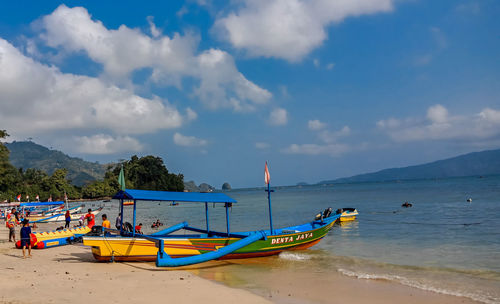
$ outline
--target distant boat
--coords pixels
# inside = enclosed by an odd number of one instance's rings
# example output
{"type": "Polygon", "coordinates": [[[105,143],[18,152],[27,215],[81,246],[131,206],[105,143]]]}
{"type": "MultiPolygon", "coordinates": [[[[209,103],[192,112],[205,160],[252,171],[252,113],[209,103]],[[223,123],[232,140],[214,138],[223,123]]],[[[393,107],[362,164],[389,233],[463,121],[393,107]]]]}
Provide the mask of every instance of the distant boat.
{"type": "Polygon", "coordinates": [[[355,220],[357,215],[359,215],[358,211],[354,208],[342,208],[341,211],[340,222],[354,221],[355,220]]]}

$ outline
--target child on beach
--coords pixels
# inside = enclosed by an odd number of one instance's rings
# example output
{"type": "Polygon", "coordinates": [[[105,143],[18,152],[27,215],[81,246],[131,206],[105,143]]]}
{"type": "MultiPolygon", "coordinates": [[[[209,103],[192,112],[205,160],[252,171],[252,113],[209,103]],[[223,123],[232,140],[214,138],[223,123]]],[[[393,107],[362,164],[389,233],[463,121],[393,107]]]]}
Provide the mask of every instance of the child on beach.
{"type": "Polygon", "coordinates": [[[30,243],[31,228],[29,225],[29,220],[25,219],[24,219],[22,223],[23,225],[20,232],[21,241],[21,245],[23,253],[23,258],[26,258],[25,251],[26,247],[28,247],[29,258],[30,256],[31,258],[31,241],[30,243]]]}

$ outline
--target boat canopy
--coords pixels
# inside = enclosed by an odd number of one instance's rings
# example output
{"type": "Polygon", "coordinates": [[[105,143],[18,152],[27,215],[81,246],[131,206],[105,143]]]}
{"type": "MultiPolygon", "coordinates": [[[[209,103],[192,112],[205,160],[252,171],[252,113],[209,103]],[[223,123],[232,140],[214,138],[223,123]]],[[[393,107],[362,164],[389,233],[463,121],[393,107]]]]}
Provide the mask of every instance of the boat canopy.
{"type": "Polygon", "coordinates": [[[20,206],[23,207],[33,207],[44,206],[48,206],[64,204],[64,201],[56,201],[52,202],[24,202],[20,203],[20,206]]]}
{"type": "Polygon", "coordinates": [[[162,191],[140,190],[125,189],[120,191],[112,197],[113,199],[128,200],[160,201],[185,202],[219,203],[236,203],[237,201],[223,193],[210,193],[188,192],[174,192],[162,191]]]}

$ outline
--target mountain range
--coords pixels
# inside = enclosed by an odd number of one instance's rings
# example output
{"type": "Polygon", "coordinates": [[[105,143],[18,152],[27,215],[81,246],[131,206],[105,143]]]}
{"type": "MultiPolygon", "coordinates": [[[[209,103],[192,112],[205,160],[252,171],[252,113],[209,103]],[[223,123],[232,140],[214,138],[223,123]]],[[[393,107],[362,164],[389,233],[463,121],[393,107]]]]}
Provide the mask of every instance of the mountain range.
{"type": "Polygon", "coordinates": [[[4,143],[10,152],[9,160],[15,167],[24,169],[33,168],[42,170],[51,175],[56,169],[65,168],[68,170],[68,178],[74,185],[81,186],[92,181],[103,178],[108,164],[103,165],[96,162],[89,162],[79,158],[69,156],[58,150],[53,150],[30,141],[15,141],[11,143],[4,143]]]}
{"type": "Polygon", "coordinates": [[[372,182],[415,179],[425,179],[453,177],[476,176],[495,175],[500,174],[500,149],[492,150],[470,153],[447,159],[435,161],[430,163],[399,168],[392,168],[370,173],[362,174],[349,177],[332,180],[327,180],[319,182],[318,184],[345,183],[354,182],[372,182]]]}

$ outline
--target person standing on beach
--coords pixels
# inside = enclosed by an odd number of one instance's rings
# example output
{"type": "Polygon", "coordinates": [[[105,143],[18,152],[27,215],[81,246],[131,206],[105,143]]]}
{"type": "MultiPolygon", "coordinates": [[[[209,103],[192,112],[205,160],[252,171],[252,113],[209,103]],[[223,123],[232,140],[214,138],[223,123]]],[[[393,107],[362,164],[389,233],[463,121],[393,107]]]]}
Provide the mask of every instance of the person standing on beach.
{"type": "Polygon", "coordinates": [[[108,215],[104,214],[102,216],[102,226],[103,228],[107,228],[110,229],[111,227],[110,222],[107,218],[107,216],[108,215]]]}
{"type": "Polygon", "coordinates": [[[88,222],[88,225],[91,229],[95,224],[95,216],[96,215],[92,214],[92,211],[89,207],[88,212],[85,216],[85,220],[86,218],[88,222]]]}
{"type": "Polygon", "coordinates": [[[29,220],[25,219],[24,219],[22,223],[23,225],[20,232],[21,241],[21,245],[23,253],[23,258],[26,258],[25,251],[26,247],[28,247],[29,258],[30,256],[31,258],[31,243],[30,239],[31,235],[31,228],[29,225],[29,220]]]}
{"type": "Polygon", "coordinates": [[[71,217],[70,212],[68,209],[65,214],[65,228],[70,228],[71,217]]]}
{"type": "Polygon", "coordinates": [[[121,213],[119,213],[116,219],[115,226],[117,230],[120,230],[121,226],[121,213]]]}
{"type": "Polygon", "coordinates": [[[11,212],[11,213],[8,214],[6,220],[6,227],[9,228],[9,242],[16,242],[15,233],[15,225],[20,223],[16,220],[15,209],[14,207],[11,212]]]}

